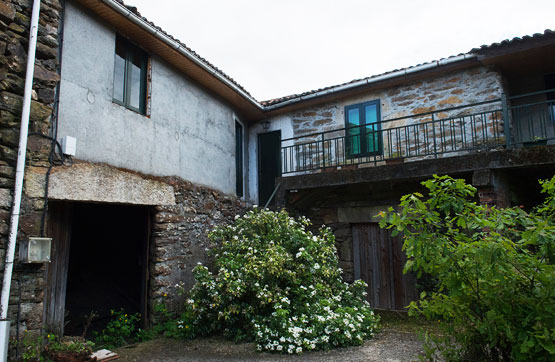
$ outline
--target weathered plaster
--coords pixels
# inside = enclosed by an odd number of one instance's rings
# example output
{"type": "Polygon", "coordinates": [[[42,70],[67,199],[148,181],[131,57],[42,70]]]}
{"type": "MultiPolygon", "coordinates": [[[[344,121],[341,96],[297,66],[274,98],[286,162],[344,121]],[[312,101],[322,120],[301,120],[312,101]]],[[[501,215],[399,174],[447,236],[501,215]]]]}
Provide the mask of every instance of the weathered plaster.
{"type": "Polygon", "coordinates": [[[144,116],[112,102],[112,98],[116,32],[68,1],[66,12],[58,137],[72,136],[77,138],[77,151],[76,158],[92,162],[105,163],[151,175],[164,176],[177,176],[195,183],[205,185],[229,194],[235,193],[235,115],[233,109],[188,79],[155,56],[151,56],[152,69],[150,115],[144,116]]]}

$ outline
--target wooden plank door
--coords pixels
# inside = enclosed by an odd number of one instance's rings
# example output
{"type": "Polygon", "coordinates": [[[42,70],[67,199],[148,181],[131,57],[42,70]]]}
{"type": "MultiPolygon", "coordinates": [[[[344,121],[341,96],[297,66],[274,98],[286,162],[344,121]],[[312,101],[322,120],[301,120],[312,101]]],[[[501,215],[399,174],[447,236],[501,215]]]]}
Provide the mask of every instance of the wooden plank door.
{"type": "Polygon", "coordinates": [[[73,212],[72,204],[68,203],[54,202],[50,202],[48,209],[48,216],[47,233],[52,239],[51,261],[47,267],[46,275],[47,275],[45,298],[45,325],[47,330],[59,335],[63,335],[64,326],[65,306],[69,256],[71,235],[71,228],[73,212]]]}
{"type": "Polygon", "coordinates": [[[355,271],[355,278],[364,280],[368,285],[368,294],[367,298],[372,307],[379,309],[402,310],[412,301],[416,299],[416,277],[411,273],[404,275],[402,271],[406,262],[406,256],[402,249],[402,240],[399,236],[393,237],[390,230],[381,229],[377,223],[369,223],[367,224],[353,224],[352,228],[355,271]]]}
{"type": "Polygon", "coordinates": [[[143,250],[141,254],[141,282],[140,311],[142,318],[143,329],[146,329],[150,327],[148,298],[149,294],[149,287],[150,275],[149,271],[150,259],[150,238],[152,230],[151,229],[151,211],[148,207],[145,211],[145,235],[143,245],[143,250]]]}

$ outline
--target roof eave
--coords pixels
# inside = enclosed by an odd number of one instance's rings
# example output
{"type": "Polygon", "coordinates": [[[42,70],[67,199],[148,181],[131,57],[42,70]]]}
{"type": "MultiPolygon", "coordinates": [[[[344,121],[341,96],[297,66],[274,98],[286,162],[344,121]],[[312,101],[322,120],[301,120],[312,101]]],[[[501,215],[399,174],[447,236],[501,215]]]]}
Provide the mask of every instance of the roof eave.
{"type": "Polygon", "coordinates": [[[382,86],[387,83],[392,82],[398,82],[404,79],[413,78],[413,76],[425,73],[428,75],[432,72],[442,72],[453,68],[453,66],[462,66],[464,62],[468,66],[477,64],[477,55],[468,53],[452,57],[389,73],[341,85],[336,86],[320,91],[290,99],[264,107],[264,112],[276,112],[283,111],[302,102],[313,101],[319,99],[326,100],[336,95],[340,96],[350,91],[354,91],[358,89],[365,89],[382,86]]]}
{"type": "Polygon", "coordinates": [[[245,91],[233,82],[205,63],[178,42],[130,10],[122,4],[114,0],[75,0],[80,4],[114,26],[122,33],[129,37],[147,50],[156,54],[169,63],[176,67],[186,75],[201,84],[209,90],[237,108],[240,113],[249,120],[261,119],[263,112],[263,106],[245,91]]]}

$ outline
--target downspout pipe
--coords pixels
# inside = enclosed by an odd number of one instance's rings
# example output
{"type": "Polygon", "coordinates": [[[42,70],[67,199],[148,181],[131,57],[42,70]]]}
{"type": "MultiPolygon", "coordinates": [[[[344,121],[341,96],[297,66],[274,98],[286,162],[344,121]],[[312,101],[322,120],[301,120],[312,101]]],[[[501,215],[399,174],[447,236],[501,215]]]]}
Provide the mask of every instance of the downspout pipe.
{"type": "Polygon", "coordinates": [[[3,362],[7,361],[8,343],[10,322],[7,318],[12,275],[15,253],[23,185],[26,156],[29,123],[33,80],[37,39],[41,0],[34,0],[33,4],[28,48],[25,84],[21,120],[19,145],[15,181],[9,236],[4,267],[2,290],[0,300],[0,357],[3,362]]]}

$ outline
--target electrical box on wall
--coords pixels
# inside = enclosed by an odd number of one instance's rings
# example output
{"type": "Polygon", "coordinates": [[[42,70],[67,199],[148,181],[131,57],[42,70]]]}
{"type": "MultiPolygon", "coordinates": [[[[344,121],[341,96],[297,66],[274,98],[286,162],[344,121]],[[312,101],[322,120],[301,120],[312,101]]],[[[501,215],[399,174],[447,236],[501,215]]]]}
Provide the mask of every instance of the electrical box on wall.
{"type": "Polygon", "coordinates": [[[52,239],[50,238],[31,237],[27,240],[20,241],[19,248],[19,261],[22,263],[43,263],[50,262],[51,243],[52,239]]]}
{"type": "Polygon", "coordinates": [[[75,156],[76,152],[76,138],[74,137],[68,136],[64,136],[61,141],[61,145],[63,154],[73,156],[75,156]]]}

